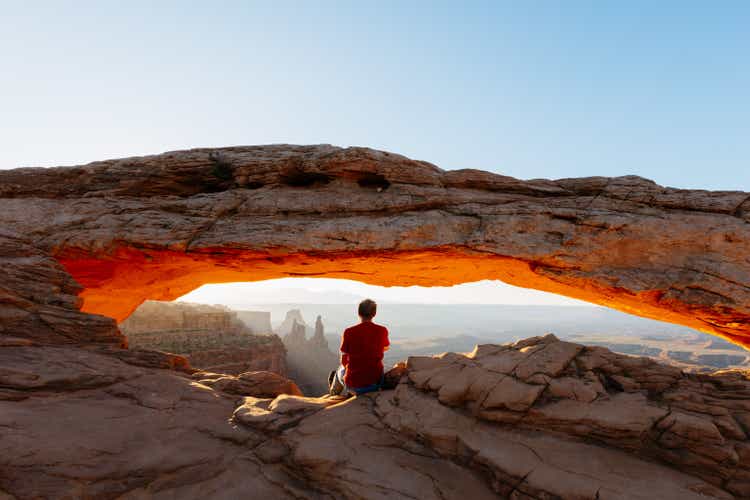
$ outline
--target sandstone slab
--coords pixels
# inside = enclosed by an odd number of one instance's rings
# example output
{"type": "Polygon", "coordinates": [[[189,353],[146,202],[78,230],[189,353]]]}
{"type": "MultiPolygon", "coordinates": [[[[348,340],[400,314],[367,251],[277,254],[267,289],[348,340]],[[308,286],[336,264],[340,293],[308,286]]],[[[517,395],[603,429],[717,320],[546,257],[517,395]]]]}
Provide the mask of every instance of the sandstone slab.
{"type": "MultiPolygon", "coordinates": [[[[650,373],[660,368],[605,351],[598,353],[608,363],[589,370],[579,370],[591,357],[586,346],[555,376],[547,375],[544,383],[532,383],[485,368],[478,362],[486,356],[514,356],[513,351],[536,352],[566,350],[555,337],[545,335],[512,345],[481,348],[482,356],[450,354],[434,358],[415,357],[393,369],[394,389],[352,398],[307,398],[283,393],[275,397],[239,396],[222,374],[190,373],[146,365],[142,359],[117,356],[113,347],[80,348],[11,341],[0,349],[0,388],[19,397],[0,399],[0,491],[12,498],[236,498],[250,492],[268,498],[433,498],[437,499],[492,498],[662,498],[667,499],[744,498],[750,490],[750,444],[730,423],[747,418],[750,381],[736,372],[707,375],[681,374],[676,383],[662,392],[646,389],[627,393],[613,384],[603,384],[592,393],[584,391],[616,371],[637,368],[628,374],[638,380],[637,366],[650,373]],[[511,385],[506,393],[498,389],[506,381],[535,388],[533,401],[496,408],[489,397],[502,399],[518,394],[511,385]],[[441,370],[448,367],[460,374],[454,378],[425,377],[419,386],[411,379],[412,372],[441,370]]],[[[237,383],[251,381],[257,374],[233,377],[237,383]]]]}
{"type": "Polygon", "coordinates": [[[247,372],[234,376],[223,374],[213,374],[200,372],[193,374],[193,378],[203,384],[223,392],[227,393],[260,397],[274,397],[281,394],[302,395],[298,386],[292,381],[276,373],[264,371],[256,371],[254,372],[247,372]]]}

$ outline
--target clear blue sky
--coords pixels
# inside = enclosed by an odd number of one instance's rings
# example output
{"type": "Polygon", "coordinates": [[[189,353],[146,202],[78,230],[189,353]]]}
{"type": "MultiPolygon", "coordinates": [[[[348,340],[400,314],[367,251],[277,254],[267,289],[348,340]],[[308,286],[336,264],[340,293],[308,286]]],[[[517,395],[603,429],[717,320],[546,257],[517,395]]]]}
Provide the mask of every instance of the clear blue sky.
{"type": "MultiPolygon", "coordinates": [[[[397,152],[447,168],[479,168],[522,178],[636,174],[676,187],[750,190],[750,1],[635,1],[349,2],[82,2],[3,1],[0,24],[0,168],[62,165],[195,147],[274,143],[361,145],[397,152]]],[[[475,298],[492,302],[549,303],[550,297],[494,283],[482,283],[448,291],[390,290],[389,295],[401,300],[459,302],[475,298]]],[[[235,288],[213,287],[190,296],[210,303],[229,293],[267,293],[250,284],[235,288]]],[[[320,281],[320,290],[377,294],[357,283],[320,281]]],[[[306,287],[310,284],[285,281],[267,286],[306,287]]],[[[574,303],[556,296],[553,303],[574,303]]]]}
{"type": "Polygon", "coordinates": [[[191,147],[288,142],[369,146],[398,152],[448,168],[478,167],[522,178],[638,174],[670,186],[750,190],[750,2],[637,1],[404,2],[83,2],[7,2],[0,18],[0,168],[70,164],[191,147]]]}

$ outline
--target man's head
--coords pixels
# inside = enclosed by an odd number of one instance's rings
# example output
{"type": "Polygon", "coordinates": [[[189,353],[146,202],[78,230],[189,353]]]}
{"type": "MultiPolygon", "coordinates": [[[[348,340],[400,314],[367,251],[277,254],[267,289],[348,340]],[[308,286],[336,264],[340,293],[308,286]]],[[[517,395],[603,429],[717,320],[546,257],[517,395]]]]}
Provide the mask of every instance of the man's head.
{"type": "Polygon", "coordinates": [[[376,302],[370,299],[364,299],[359,305],[358,310],[358,314],[362,320],[368,321],[372,319],[376,314],[377,310],[377,306],[376,302]]]}

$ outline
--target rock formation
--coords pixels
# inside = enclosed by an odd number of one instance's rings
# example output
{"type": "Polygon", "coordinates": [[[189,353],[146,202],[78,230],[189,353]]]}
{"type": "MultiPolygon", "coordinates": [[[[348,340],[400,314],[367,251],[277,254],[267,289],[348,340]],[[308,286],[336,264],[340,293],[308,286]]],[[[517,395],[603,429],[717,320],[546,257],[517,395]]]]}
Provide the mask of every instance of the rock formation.
{"type": "Polygon", "coordinates": [[[322,320],[322,318],[319,314],[316,319],[314,334],[310,342],[314,346],[319,349],[329,350],[328,342],[325,336],[324,326],[322,320]]]}
{"type": "Polygon", "coordinates": [[[292,323],[289,333],[284,336],[283,340],[285,344],[304,346],[307,344],[306,333],[306,328],[304,324],[300,324],[295,319],[292,323]]]}
{"type": "Polygon", "coordinates": [[[307,325],[299,309],[291,309],[287,311],[284,319],[277,329],[275,330],[277,335],[282,338],[282,339],[291,334],[305,338],[307,330],[307,325]]]}
{"type": "Polygon", "coordinates": [[[114,320],[103,316],[83,313],[79,310],[83,302],[79,296],[83,289],[50,254],[39,249],[28,239],[0,227],[0,335],[21,337],[40,342],[72,344],[89,343],[124,344],[125,340],[120,333],[114,320]]]}
{"type": "Polygon", "coordinates": [[[0,444],[0,494],[4,498],[236,498],[251,492],[261,498],[413,498],[462,500],[487,498],[648,499],[750,498],[750,446],[746,435],[750,427],[750,382],[744,373],[687,374],[647,359],[614,354],[606,349],[562,342],[551,336],[532,338],[510,345],[481,345],[471,353],[412,358],[389,373],[397,388],[346,400],[301,397],[287,381],[248,374],[236,377],[199,372],[191,374],[129,363],[139,357],[121,359],[113,354],[132,352],[102,345],[83,348],[38,345],[28,339],[0,337],[0,444]]]}
{"type": "Polygon", "coordinates": [[[302,393],[296,383],[276,373],[268,371],[261,371],[245,372],[235,376],[222,373],[215,373],[199,371],[191,376],[200,383],[222,392],[241,396],[248,395],[263,397],[274,397],[284,393],[301,397],[302,393]]]}
{"type": "Polygon", "coordinates": [[[338,356],[329,349],[321,316],[316,317],[315,332],[312,338],[307,339],[307,327],[299,310],[295,309],[288,311],[284,321],[277,331],[280,333],[291,327],[283,338],[283,342],[287,353],[288,376],[296,382],[306,395],[321,395],[328,391],[327,381],[329,373],[337,367],[339,362],[338,356]]]}
{"type": "Polygon", "coordinates": [[[641,315],[683,324],[748,345],[750,306],[750,198],[747,193],[691,191],[663,188],[637,177],[521,181],[479,171],[444,171],[426,163],[363,148],[263,146],[190,151],[96,163],[81,167],[0,171],[0,498],[239,498],[249,491],[259,498],[515,498],[645,499],[750,498],[750,379],[740,370],[691,375],[648,359],[613,354],[608,350],[539,337],[504,346],[483,345],[470,354],[412,358],[387,375],[397,388],[346,400],[301,397],[295,385],[265,372],[232,376],[194,371],[182,356],[120,347],[126,341],[116,326],[146,299],[173,299],[202,284],[290,276],[346,277],[380,285],[443,285],[491,278],[576,297],[641,315]]]}
{"type": "Polygon", "coordinates": [[[169,495],[180,498],[237,498],[239,491],[256,491],[260,494],[276,492],[279,488],[257,471],[256,460],[246,454],[253,444],[264,441],[262,434],[226,423],[240,397],[261,392],[276,395],[283,384],[294,395],[300,391],[287,380],[281,384],[276,374],[246,375],[235,383],[217,382],[214,375],[199,372],[192,376],[188,373],[164,369],[166,357],[153,352],[150,358],[133,351],[99,345],[82,348],[45,346],[26,340],[0,335],[0,499],[112,498],[128,492],[134,496],[169,495]],[[213,389],[208,385],[222,384],[221,389],[213,389]]]}
{"type": "Polygon", "coordinates": [[[198,304],[179,302],[146,301],[124,321],[120,325],[121,331],[128,336],[135,338],[141,335],[158,332],[189,331],[239,332],[243,329],[244,325],[240,323],[235,313],[225,306],[198,304]]]}
{"type": "MultiPolygon", "coordinates": [[[[635,176],[526,181],[475,170],[444,171],[428,163],[365,148],[277,145],[193,150],[98,162],[70,168],[4,170],[0,174],[0,224],[11,238],[28,237],[39,262],[53,255],[82,287],[83,310],[123,320],[145,299],[171,300],[205,283],[256,280],[288,276],[320,276],[349,278],[380,285],[446,285],[489,278],[578,298],[638,315],[678,323],[746,344],[750,319],[750,193],[667,189],[635,176]]],[[[11,287],[4,314],[14,317],[17,328],[40,318],[19,298],[35,291],[11,287]]],[[[107,340],[117,343],[116,330],[100,323],[97,328],[67,334],[58,324],[58,342],[107,340]]],[[[73,281],[52,261],[44,283],[73,281]]],[[[74,303],[77,287],[70,285],[49,293],[74,303]]],[[[24,264],[16,259],[14,269],[3,274],[20,272],[24,264]]]]}
{"type": "Polygon", "coordinates": [[[146,301],[126,320],[120,325],[122,332],[127,336],[129,347],[158,350],[184,355],[192,366],[204,370],[231,374],[256,371],[268,371],[277,373],[283,376],[287,376],[286,351],[281,341],[276,335],[254,335],[234,311],[222,306],[152,301],[146,301]]]}

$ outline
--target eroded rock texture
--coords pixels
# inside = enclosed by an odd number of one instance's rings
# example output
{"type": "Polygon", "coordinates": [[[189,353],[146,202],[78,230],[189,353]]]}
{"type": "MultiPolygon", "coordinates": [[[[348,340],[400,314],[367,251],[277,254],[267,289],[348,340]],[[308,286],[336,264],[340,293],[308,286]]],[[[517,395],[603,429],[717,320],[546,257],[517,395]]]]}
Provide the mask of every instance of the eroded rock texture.
{"type": "Polygon", "coordinates": [[[177,353],[186,357],[191,366],[203,370],[237,375],[241,373],[255,371],[271,371],[287,377],[286,351],[280,338],[275,335],[255,335],[238,316],[236,312],[222,306],[170,302],[146,301],[125,321],[120,324],[121,331],[127,338],[129,347],[177,353]]]}
{"type": "Polygon", "coordinates": [[[82,348],[38,345],[22,338],[0,345],[0,446],[0,494],[10,498],[238,498],[251,494],[257,498],[368,499],[396,498],[445,499],[647,499],[750,498],[750,476],[747,435],[750,415],[750,381],[739,371],[694,376],[647,359],[615,354],[605,349],[562,342],[550,335],[507,345],[480,345],[473,353],[411,358],[388,374],[396,388],[349,399],[304,397],[277,374],[259,373],[233,377],[203,372],[187,373],[132,363],[113,354],[127,351],[105,346],[82,348]]]}
{"type": "Polygon", "coordinates": [[[26,338],[37,341],[56,343],[107,343],[124,344],[125,340],[120,333],[114,320],[103,316],[83,313],[79,311],[83,302],[79,296],[82,288],[51,255],[35,246],[32,241],[0,227],[0,335],[26,338]]]}
{"type": "Polygon", "coordinates": [[[238,498],[251,491],[264,498],[273,498],[278,490],[271,470],[265,478],[251,449],[266,438],[261,433],[227,423],[239,397],[248,394],[279,395],[279,389],[290,389],[292,394],[300,394],[295,385],[275,374],[261,373],[214,380],[211,374],[197,373],[192,377],[184,372],[160,369],[161,363],[148,364],[143,357],[119,357],[115,354],[132,351],[106,347],[82,348],[42,346],[23,339],[6,339],[0,346],[0,499],[53,499],[169,496],[173,498],[238,498]]]}
{"type": "MultiPolygon", "coordinates": [[[[750,194],[741,192],[714,192],[665,188],[637,176],[525,181],[475,170],[444,171],[432,165],[394,154],[363,148],[277,145],[194,150],[99,162],[75,168],[21,169],[0,172],[0,224],[55,256],[83,287],[84,310],[123,320],[145,299],[173,299],[206,282],[257,280],[285,276],[321,276],[350,278],[379,285],[445,285],[481,279],[495,279],[587,300],[639,315],[687,325],[747,345],[750,311],[750,194]]],[[[82,329],[73,334],[101,341],[101,330],[82,329]]]]}

